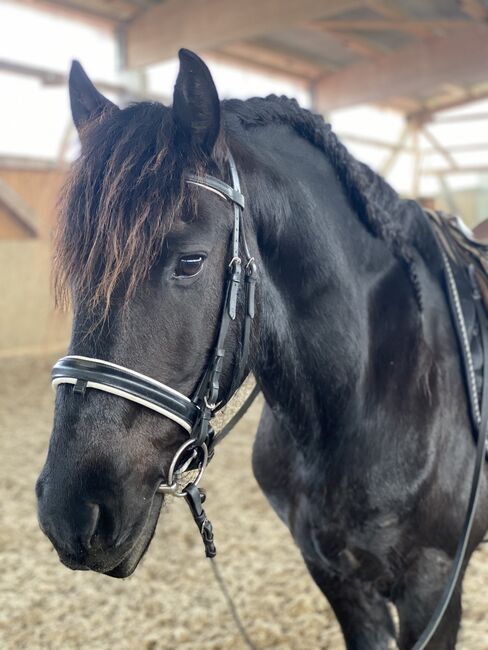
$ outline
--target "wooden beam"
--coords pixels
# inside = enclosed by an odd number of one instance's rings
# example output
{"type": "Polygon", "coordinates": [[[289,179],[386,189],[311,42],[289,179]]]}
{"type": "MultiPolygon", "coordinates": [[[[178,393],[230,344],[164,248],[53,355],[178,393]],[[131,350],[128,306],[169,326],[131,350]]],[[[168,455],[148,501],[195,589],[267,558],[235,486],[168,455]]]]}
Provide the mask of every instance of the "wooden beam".
{"type": "Polygon", "coordinates": [[[277,71],[283,74],[287,74],[306,79],[314,79],[328,70],[332,71],[332,67],[305,58],[296,53],[256,44],[248,42],[241,42],[228,45],[216,52],[219,54],[226,55],[251,65],[253,64],[262,66],[270,71],[277,71]]]}
{"type": "Polygon", "coordinates": [[[412,194],[413,198],[419,197],[420,191],[420,183],[422,171],[422,153],[420,148],[419,139],[419,128],[414,128],[411,135],[412,144],[414,152],[413,158],[413,162],[412,189],[412,194]]]}
{"type": "Polygon", "coordinates": [[[29,157],[15,156],[0,156],[0,170],[4,169],[8,170],[47,171],[52,171],[58,168],[56,161],[47,159],[29,157]]]}
{"type": "Polygon", "coordinates": [[[388,19],[409,19],[411,16],[403,7],[399,6],[398,0],[364,0],[364,4],[369,8],[388,19]]]}
{"type": "Polygon", "coordinates": [[[480,112],[455,115],[435,116],[433,118],[434,123],[456,123],[488,120],[488,112],[480,112]]]}
{"type": "MultiPolygon", "coordinates": [[[[62,86],[67,85],[68,79],[67,74],[62,73],[41,67],[14,62],[8,60],[0,59],[0,72],[8,72],[17,75],[40,79],[39,80],[44,84],[48,86],[62,86]]],[[[118,96],[129,93],[135,100],[147,99],[151,99],[165,103],[170,103],[169,96],[156,95],[152,93],[146,93],[140,94],[134,92],[125,85],[96,80],[93,82],[100,91],[104,92],[113,93],[118,96]]]]}
{"type": "Polygon", "coordinates": [[[328,27],[329,21],[315,21],[306,25],[310,29],[322,32],[329,32],[332,37],[340,42],[347,48],[362,56],[368,57],[386,53],[390,50],[381,43],[365,37],[359,34],[355,31],[349,32],[347,28],[341,29],[331,29],[328,27]]]}
{"type": "Polygon", "coordinates": [[[37,218],[34,211],[26,204],[16,191],[11,188],[1,177],[0,180],[0,201],[5,207],[27,232],[30,236],[34,237],[38,235],[37,218]]]}
{"type": "Polygon", "coordinates": [[[421,131],[423,135],[431,145],[447,162],[451,170],[459,167],[456,161],[453,157],[450,151],[448,151],[426,127],[422,127],[421,131]]]}
{"type": "Polygon", "coordinates": [[[183,46],[195,50],[217,49],[236,41],[246,40],[270,33],[282,31],[290,27],[316,18],[333,16],[361,5],[361,0],[277,0],[247,0],[236,3],[232,3],[227,0],[167,0],[163,3],[153,5],[128,25],[127,32],[128,67],[140,67],[160,62],[175,57],[179,48],[183,46]]]}
{"type": "Polygon", "coordinates": [[[424,104],[420,106],[406,110],[407,118],[417,122],[429,122],[435,120],[435,114],[440,112],[457,108],[461,106],[465,106],[471,103],[483,100],[488,98],[488,91],[483,86],[479,90],[475,88],[464,88],[464,95],[454,99],[436,95],[426,100],[424,104]]]}
{"type": "Polygon", "coordinates": [[[423,108],[422,102],[411,97],[407,97],[400,95],[391,98],[387,98],[377,103],[379,106],[389,110],[393,110],[401,113],[405,115],[415,114],[423,108]]]}
{"type": "Polygon", "coordinates": [[[437,175],[437,177],[441,190],[441,194],[446,202],[448,207],[451,214],[460,214],[456,200],[452,191],[449,185],[447,178],[443,174],[437,175]]]}
{"type": "MultiPolygon", "coordinates": [[[[449,153],[466,153],[484,151],[488,151],[488,141],[477,143],[470,143],[455,145],[450,145],[449,147],[445,147],[449,153]]],[[[438,152],[433,148],[428,148],[423,151],[427,155],[431,155],[438,152]]]]}
{"type": "Polygon", "coordinates": [[[400,154],[403,150],[405,144],[409,136],[410,132],[410,128],[408,124],[406,124],[401,132],[398,140],[394,147],[384,162],[381,167],[380,174],[386,177],[390,173],[396,162],[400,154]]]}
{"type": "Polygon", "coordinates": [[[482,165],[478,166],[460,166],[455,169],[448,169],[430,168],[424,169],[423,173],[428,175],[439,176],[455,174],[488,174],[488,165],[482,165]]]}
{"type": "Polygon", "coordinates": [[[460,7],[463,12],[471,18],[478,20],[488,20],[488,8],[478,0],[459,0],[460,7]]]}
{"type": "MultiPolygon", "coordinates": [[[[398,143],[393,143],[374,138],[343,132],[336,133],[339,138],[347,143],[349,143],[376,148],[385,149],[389,151],[398,151],[398,143]]],[[[413,153],[414,151],[413,147],[404,145],[401,150],[404,152],[413,153]]]]}
{"type": "Polygon", "coordinates": [[[446,19],[430,20],[397,20],[373,19],[357,20],[332,19],[315,21],[315,24],[324,30],[333,32],[338,31],[354,31],[365,32],[372,31],[376,32],[381,31],[396,31],[409,33],[421,36],[427,36],[439,30],[454,30],[466,25],[467,20],[450,20],[446,19]]]}
{"type": "Polygon", "coordinates": [[[458,30],[455,48],[451,39],[438,37],[410,45],[373,61],[363,61],[351,64],[346,68],[330,75],[317,84],[316,89],[317,102],[320,109],[325,111],[365,103],[380,103],[399,95],[416,96],[433,92],[438,85],[447,82],[452,83],[473,84],[487,78],[486,61],[488,57],[488,27],[470,24],[458,30]]]}

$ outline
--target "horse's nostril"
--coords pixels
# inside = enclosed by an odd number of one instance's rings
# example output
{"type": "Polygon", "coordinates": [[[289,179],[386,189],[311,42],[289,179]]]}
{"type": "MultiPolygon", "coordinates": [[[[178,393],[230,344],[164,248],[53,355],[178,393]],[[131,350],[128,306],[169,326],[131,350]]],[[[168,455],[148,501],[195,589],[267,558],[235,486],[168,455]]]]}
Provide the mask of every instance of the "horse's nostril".
{"type": "Polygon", "coordinates": [[[88,549],[90,549],[94,540],[98,526],[100,518],[100,506],[95,503],[91,503],[87,505],[90,510],[82,540],[83,545],[88,549]]]}
{"type": "Polygon", "coordinates": [[[85,548],[94,550],[99,549],[107,549],[111,547],[114,542],[115,532],[115,520],[113,514],[110,509],[105,506],[90,502],[89,506],[91,510],[89,522],[85,529],[85,534],[82,539],[83,544],[85,548]]]}

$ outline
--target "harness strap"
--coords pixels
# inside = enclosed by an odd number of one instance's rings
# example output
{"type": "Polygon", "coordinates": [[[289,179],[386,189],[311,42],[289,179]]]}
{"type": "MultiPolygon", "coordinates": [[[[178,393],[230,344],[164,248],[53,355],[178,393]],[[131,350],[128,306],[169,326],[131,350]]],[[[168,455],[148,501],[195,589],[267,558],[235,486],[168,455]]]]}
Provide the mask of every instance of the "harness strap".
{"type": "MultiPolygon", "coordinates": [[[[473,469],[472,480],[466,515],[461,535],[442,596],[437,605],[427,626],[415,644],[412,650],[424,650],[432,638],[442,621],[456,588],[463,565],[475,517],[480,491],[484,460],[488,437],[488,321],[484,310],[481,304],[481,297],[474,274],[469,273],[472,285],[472,296],[479,320],[482,340],[484,364],[484,378],[480,406],[478,402],[472,364],[470,348],[466,337],[460,336],[460,347],[464,364],[470,377],[467,383],[470,400],[476,402],[475,419],[475,425],[477,429],[477,440],[476,455],[473,469]]],[[[459,302],[459,296],[450,264],[445,252],[441,249],[448,292],[455,305],[459,302]]],[[[454,310],[453,317],[456,323],[456,332],[463,330],[464,321],[460,307],[454,310]]]]}
{"type": "MultiPolygon", "coordinates": [[[[223,185],[234,191],[225,194],[232,201],[234,218],[231,240],[232,257],[229,264],[230,276],[227,282],[224,303],[217,340],[210,362],[201,379],[192,400],[200,408],[200,418],[192,433],[198,445],[204,443],[212,448],[213,432],[209,423],[215,411],[225,405],[240,385],[247,370],[247,360],[249,355],[251,326],[255,311],[255,287],[257,280],[257,269],[254,258],[250,256],[249,249],[241,221],[241,214],[245,204],[244,199],[237,201],[231,197],[235,194],[242,196],[239,177],[234,159],[229,152],[228,160],[233,188],[215,178],[210,185],[206,182],[214,177],[203,176],[197,184],[207,188],[214,189],[223,185]],[[225,344],[231,323],[237,318],[238,297],[244,283],[244,323],[242,327],[242,339],[239,357],[230,388],[226,397],[219,400],[220,382],[225,354],[225,344]],[[241,241],[246,259],[246,263],[243,274],[240,247],[241,241]]],[[[195,182],[196,177],[190,175],[189,182],[195,182]]]]}

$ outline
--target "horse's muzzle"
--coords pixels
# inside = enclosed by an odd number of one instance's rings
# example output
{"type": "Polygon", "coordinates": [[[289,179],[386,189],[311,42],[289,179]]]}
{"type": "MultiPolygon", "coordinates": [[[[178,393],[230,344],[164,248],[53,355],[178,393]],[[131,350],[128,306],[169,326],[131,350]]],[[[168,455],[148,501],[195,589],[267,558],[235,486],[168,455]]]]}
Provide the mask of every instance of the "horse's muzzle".
{"type": "Polygon", "coordinates": [[[156,495],[145,511],[139,511],[133,522],[120,508],[120,503],[108,498],[104,501],[85,500],[50,486],[49,481],[41,475],[36,486],[38,501],[38,518],[41,529],[51,541],[63,564],[74,570],[91,570],[103,573],[111,573],[120,565],[127,564],[131,571],[136,567],[152,536],[157,518],[157,514],[153,525],[147,525],[155,518],[149,514],[155,510],[158,515],[163,497],[156,495]]]}

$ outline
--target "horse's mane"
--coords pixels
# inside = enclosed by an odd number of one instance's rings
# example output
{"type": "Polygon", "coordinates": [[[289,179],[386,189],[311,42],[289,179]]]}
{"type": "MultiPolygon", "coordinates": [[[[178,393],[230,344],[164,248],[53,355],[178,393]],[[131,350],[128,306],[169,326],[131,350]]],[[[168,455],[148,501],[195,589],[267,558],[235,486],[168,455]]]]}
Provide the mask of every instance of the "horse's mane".
{"type": "Polygon", "coordinates": [[[382,239],[397,258],[405,264],[413,286],[417,303],[421,308],[421,297],[420,286],[413,260],[414,243],[418,227],[420,207],[415,201],[401,199],[392,187],[378,174],[365,164],[353,157],[333,132],[330,124],[325,123],[324,118],[301,107],[296,100],[283,96],[271,95],[265,98],[253,98],[246,100],[230,100],[223,102],[224,107],[238,118],[244,129],[271,124],[285,124],[293,128],[297,134],[324,152],[336,171],[352,207],[372,234],[382,239]]]}
{"type": "MultiPolygon", "coordinates": [[[[185,198],[193,196],[189,187],[184,188],[183,174],[186,167],[198,165],[198,160],[188,160],[188,152],[183,153],[173,144],[175,131],[171,110],[157,103],[142,102],[108,115],[102,115],[88,126],[82,135],[83,147],[81,156],[74,164],[63,191],[55,243],[54,273],[57,302],[65,302],[71,291],[92,307],[103,305],[106,316],[114,290],[121,279],[125,277],[125,293],[130,296],[158,258],[164,238],[171,228],[175,214],[191,205],[184,206],[185,198]]],[[[382,238],[395,255],[406,264],[420,305],[420,290],[413,262],[411,237],[407,233],[408,212],[415,213],[416,204],[402,200],[385,180],[351,155],[322,118],[300,107],[296,101],[285,97],[270,96],[245,100],[230,100],[222,102],[223,113],[236,117],[244,129],[275,123],[288,124],[301,136],[324,152],[337,172],[347,195],[359,217],[375,236],[382,238]]]]}

